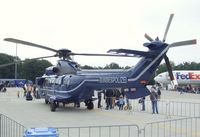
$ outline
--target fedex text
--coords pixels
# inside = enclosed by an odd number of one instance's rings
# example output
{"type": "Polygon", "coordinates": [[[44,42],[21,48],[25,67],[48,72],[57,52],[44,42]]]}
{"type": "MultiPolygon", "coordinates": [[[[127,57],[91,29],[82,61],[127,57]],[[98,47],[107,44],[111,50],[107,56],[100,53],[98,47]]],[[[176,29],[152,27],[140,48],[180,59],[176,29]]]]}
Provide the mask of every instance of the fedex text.
{"type": "Polygon", "coordinates": [[[184,79],[188,80],[186,79],[190,80],[188,79],[193,80],[200,80],[200,73],[196,73],[192,72],[185,73],[183,74],[182,72],[182,74],[179,72],[177,72],[176,75],[176,79],[181,79],[184,80],[184,79]]]}

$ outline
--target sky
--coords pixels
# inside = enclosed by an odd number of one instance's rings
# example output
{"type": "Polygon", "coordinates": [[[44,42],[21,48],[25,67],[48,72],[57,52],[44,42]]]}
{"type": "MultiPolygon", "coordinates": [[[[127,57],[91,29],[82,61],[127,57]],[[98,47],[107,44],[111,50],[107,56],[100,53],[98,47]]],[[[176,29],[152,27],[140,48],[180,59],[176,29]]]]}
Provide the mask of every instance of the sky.
{"type": "MultiPolygon", "coordinates": [[[[184,40],[197,39],[197,43],[200,39],[200,0],[0,0],[0,53],[5,53],[14,56],[16,55],[16,44],[4,41],[3,38],[14,38],[23,40],[50,47],[56,49],[66,48],[76,53],[105,53],[111,49],[117,49],[121,48],[128,49],[147,51],[147,48],[143,47],[143,43],[149,41],[143,37],[145,32],[153,38],[159,37],[162,40],[169,17],[171,13],[175,14],[169,30],[166,42],[170,44],[171,43],[184,40]]],[[[170,60],[177,64],[185,62],[200,62],[200,44],[184,47],[171,48],[167,54],[170,60]]],[[[138,62],[139,58],[100,57],[91,57],[75,56],[73,59],[81,65],[100,66],[104,67],[107,64],[113,62],[117,63],[121,66],[133,66],[138,62]]],[[[17,54],[21,59],[38,57],[43,56],[54,55],[54,52],[18,44],[17,54]]],[[[58,59],[58,58],[50,58],[49,61],[54,65],[58,59]]]]}

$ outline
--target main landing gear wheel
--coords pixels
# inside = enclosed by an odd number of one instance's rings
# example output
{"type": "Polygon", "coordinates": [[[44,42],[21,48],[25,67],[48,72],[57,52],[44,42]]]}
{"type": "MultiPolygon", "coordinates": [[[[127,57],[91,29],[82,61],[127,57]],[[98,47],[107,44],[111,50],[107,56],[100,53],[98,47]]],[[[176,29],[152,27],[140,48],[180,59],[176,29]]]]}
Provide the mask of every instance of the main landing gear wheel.
{"type": "Polygon", "coordinates": [[[48,104],[49,102],[46,98],[45,100],[45,104],[48,104]]]}
{"type": "Polygon", "coordinates": [[[50,109],[53,113],[54,111],[55,113],[57,106],[56,102],[51,102],[50,105],[50,109]]]}
{"type": "Polygon", "coordinates": [[[87,105],[87,109],[92,110],[94,107],[94,105],[92,101],[88,101],[87,105]]]}

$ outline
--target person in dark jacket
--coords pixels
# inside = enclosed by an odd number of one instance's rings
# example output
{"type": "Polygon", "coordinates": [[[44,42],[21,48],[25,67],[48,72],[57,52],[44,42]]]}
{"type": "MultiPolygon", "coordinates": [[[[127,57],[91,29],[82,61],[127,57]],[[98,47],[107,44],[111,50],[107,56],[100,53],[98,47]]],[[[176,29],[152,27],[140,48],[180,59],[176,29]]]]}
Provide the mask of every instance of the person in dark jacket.
{"type": "Polygon", "coordinates": [[[139,103],[141,103],[142,107],[141,111],[145,111],[145,96],[141,98],[140,97],[139,103]]]}
{"type": "Polygon", "coordinates": [[[101,108],[102,107],[101,103],[102,93],[101,91],[97,93],[98,99],[98,108],[101,108]]]}
{"type": "Polygon", "coordinates": [[[107,111],[108,109],[112,109],[112,102],[113,90],[111,89],[106,89],[105,95],[106,97],[106,107],[107,111]]]}
{"type": "Polygon", "coordinates": [[[158,95],[156,91],[156,88],[155,87],[151,87],[151,90],[150,99],[152,103],[152,112],[154,115],[155,111],[158,115],[158,109],[157,105],[158,95]]]}

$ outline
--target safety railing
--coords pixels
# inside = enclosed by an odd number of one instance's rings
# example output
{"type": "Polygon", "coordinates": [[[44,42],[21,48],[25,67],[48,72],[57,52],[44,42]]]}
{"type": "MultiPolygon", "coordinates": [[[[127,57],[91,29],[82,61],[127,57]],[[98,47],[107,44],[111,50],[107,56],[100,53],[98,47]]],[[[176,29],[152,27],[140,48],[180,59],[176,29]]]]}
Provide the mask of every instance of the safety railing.
{"type": "MultiPolygon", "coordinates": [[[[187,102],[171,101],[163,100],[159,100],[157,104],[158,106],[158,110],[160,115],[161,114],[169,116],[173,116],[188,117],[200,117],[200,103],[187,102]]],[[[133,111],[138,112],[143,112],[152,113],[152,105],[150,100],[145,100],[145,111],[142,111],[142,104],[137,102],[139,101],[137,100],[132,100],[131,102],[133,111]]]]}
{"type": "Polygon", "coordinates": [[[26,129],[25,127],[12,119],[2,114],[0,114],[0,137],[23,137],[24,132],[26,129]]]}
{"type": "MultiPolygon", "coordinates": [[[[113,137],[200,137],[200,117],[186,117],[188,118],[171,119],[160,121],[148,123],[143,127],[145,128],[139,128],[139,126],[134,124],[132,125],[121,125],[99,126],[94,126],[72,127],[55,127],[58,131],[59,137],[113,137]]],[[[4,115],[0,114],[0,137],[23,137],[24,134],[26,129],[24,126],[13,120],[4,115]]]]}
{"type": "Polygon", "coordinates": [[[56,127],[58,131],[59,135],[59,137],[139,137],[139,127],[136,125],[113,125],[109,126],[95,126],[77,127],[56,127]]]}
{"type": "Polygon", "coordinates": [[[138,125],[120,125],[104,126],[74,127],[56,127],[60,136],[58,137],[72,137],[70,136],[77,137],[199,137],[200,135],[200,130],[199,132],[200,126],[200,118],[194,117],[190,117],[186,118],[182,118],[170,120],[166,120],[149,123],[148,123],[143,127],[145,128],[139,128],[138,125]]]}
{"type": "Polygon", "coordinates": [[[189,118],[185,118],[169,120],[162,121],[149,123],[145,125],[143,132],[144,130],[143,137],[200,137],[200,130],[199,132],[200,126],[200,118],[195,117],[191,118],[191,117],[189,118]]]}
{"type": "Polygon", "coordinates": [[[200,103],[184,102],[170,101],[169,104],[168,114],[170,115],[177,116],[194,117],[200,117],[200,103]]]}

